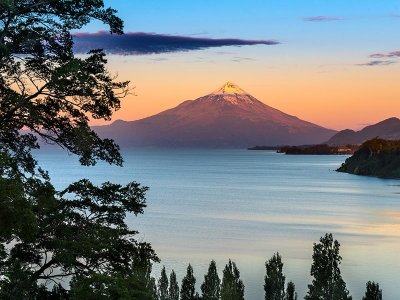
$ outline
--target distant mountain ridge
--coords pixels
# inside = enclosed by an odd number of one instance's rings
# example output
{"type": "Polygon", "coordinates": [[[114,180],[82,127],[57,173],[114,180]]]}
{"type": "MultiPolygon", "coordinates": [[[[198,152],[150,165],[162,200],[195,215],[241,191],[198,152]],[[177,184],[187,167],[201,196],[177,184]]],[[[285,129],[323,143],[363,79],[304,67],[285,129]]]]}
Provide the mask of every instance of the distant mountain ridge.
{"type": "Polygon", "coordinates": [[[250,146],[263,144],[270,145],[294,145],[320,143],[329,139],[336,131],[324,128],[315,124],[300,119],[282,112],[265,104],[249,94],[232,82],[228,82],[219,89],[207,95],[194,100],[185,101],[176,107],[137,121],[116,121],[110,125],[94,127],[94,129],[100,136],[113,138],[123,147],[190,147],[213,148],[246,148],[250,146]]]}
{"type": "Polygon", "coordinates": [[[327,141],[327,144],[332,145],[343,145],[352,144],[354,145],[361,144],[366,141],[378,137],[383,139],[392,140],[400,140],[400,119],[393,117],[388,119],[387,119],[373,125],[368,126],[359,131],[355,131],[348,129],[340,131],[327,141]]]}

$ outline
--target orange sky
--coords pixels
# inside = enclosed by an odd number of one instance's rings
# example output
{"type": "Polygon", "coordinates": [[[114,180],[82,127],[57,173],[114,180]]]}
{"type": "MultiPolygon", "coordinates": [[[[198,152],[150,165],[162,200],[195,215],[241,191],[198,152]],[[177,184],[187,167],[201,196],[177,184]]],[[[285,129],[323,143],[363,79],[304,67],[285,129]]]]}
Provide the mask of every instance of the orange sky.
{"type": "MultiPolygon", "coordinates": [[[[284,112],[329,128],[340,130],[345,128],[358,129],[390,117],[400,117],[400,47],[398,33],[400,29],[400,3],[396,0],[378,1],[372,0],[356,1],[343,0],[331,1],[275,1],[253,0],[232,3],[228,0],[177,1],[117,1],[109,0],[109,4],[117,10],[125,25],[126,41],[112,43],[104,36],[99,41],[104,43],[104,48],[115,55],[109,56],[109,70],[123,80],[132,80],[137,96],[129,96],[123,102],[122,109],[114,115],[114,119],[134,120],[146,117],[173,107],[188,99],[195,99],[211,92],[227,81],[232,81],[263,102],[284,112]],[[215,39],[268,40],[275,41],[279,44],[252,45],[239,47],[229,46],[214,47],[206,46],[185,48],[188,42],[198,39],[215,39]],[[136,39],[128,33],[145,33],[147,38],[153,34],[159,35],[152,43],[136,39]],[[178,36],[186,43],[172,42],[177,48],[168,48],[165,37],[178,36]],[[125,56],[116,53],[130,54],[125,56]]],[[[94,22],[82,30],[88,33],[107,29],[104,25],[94,22]]],[[[92,124],[103,124],[100,120],[92,124]]]]}
{"type": "MultiPolygon", "coordinates": [[[[136,96],[129,96],[123,100],[122,109],[115,114],[113,119],[134,120],[146,117],[173,107],[186,100],[195,99],[211,92],[227,81],[232,81],[264,103],[305,120],[330,128],[339,130],[347,128],[358,129],[390,117],[400,117],[400,85],[398,79],[400,68],[397,64],[377,67],[358,66],[346,61],[334,61],[329,65],[324,65],[325,57],[313,58],[312,63],[304,59],[300,64],[284,54],[275,61],[270,61],[269,56],[263,57],[253,50],[252,59],[243,59],[244,63],[231,60],[239,55],[242,48],[234,48],[229,55],[221,55],[214,51],[195,51],[198,53],[179,53],[166,55],[140,56],[109,56],[109,68],[112,73],[118,73],[120,80],[131,80],[136,96]]],[[[95,121],[91,124],[104,124],[100,121],[95,121]]]]}

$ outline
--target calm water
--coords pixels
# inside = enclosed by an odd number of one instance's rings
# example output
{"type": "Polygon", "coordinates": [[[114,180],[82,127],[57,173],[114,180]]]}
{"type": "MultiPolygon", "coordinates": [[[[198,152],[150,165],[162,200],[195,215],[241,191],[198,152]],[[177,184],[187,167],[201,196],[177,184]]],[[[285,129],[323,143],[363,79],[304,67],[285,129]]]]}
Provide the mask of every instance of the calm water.
{"type": "MultiPolygon", "coordinates": [[[[80,167],[76,158],[59,152],[47,152],[38,154],[40,162],[49,171],[57,187],[62,188],[72,181],[82,178],[88,178],[97,183],[108,181],[126,183],[134,180],[150,187],[147,198],[148,206],[144,215],[137,217],[131,216],[127,219],[131,226],[140,230],[142,239],[152,243],[168,272],[174,268],[181,280],[188,262],[193,264],[198,284],[202,282],[210,260],[216,259],[220,274],[229,257],[237,263],[246,288],[246,299],[251,300],[263,299],[264,262],[277,251],[281,252],[285,263],[284,270],[287,280],[294,281],[300,298],[304,296],[311,280],[309,275],[313,243],[327,232],[332,232],[341,243],[342,269],[343,276],[354,299],[361,299],[367,280],[378,281],[383,289],[385,300],[399,300],[400,272],[400,181],[362,177],[339,173],[333,171],[344,161],[345,156],[287,156],[270,152],[238,150],[134,150],[124,153],[125,166],[121,168],[100,164],[95,167],[80,167]]],[[[158,276],[160,266],[154,266],[158,276]]]]}

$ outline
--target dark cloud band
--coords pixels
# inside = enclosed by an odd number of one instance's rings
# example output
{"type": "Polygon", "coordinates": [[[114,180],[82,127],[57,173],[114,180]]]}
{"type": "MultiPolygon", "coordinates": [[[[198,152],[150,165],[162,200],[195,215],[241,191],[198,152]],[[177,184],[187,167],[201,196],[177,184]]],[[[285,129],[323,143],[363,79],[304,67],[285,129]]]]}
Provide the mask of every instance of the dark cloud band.
{"type": "Polygon", "coordinates": [[[278,41],[270,40],[254,40],[232,39],[221,39],[203,38],[183,36],[135,32],[137,33],[126,33],[122,35],[112,35],[105,31],[101,31],[96,33],[77,33],[73,35],[74,39],[74,51],[77,53],[86,53],[92,49],[104,49],[108,54],[131,55],[156,54],[196,50],[200,50],[214,47],[231,46],[262,45],[275,45],[280,43],[278,41]]]}
{"type": "Polygon", "coordinates": [[[370,55],[371,58],[400,58],[400,51],[391,51],[393,52],[385,53],[375,53],[370,55]]]}
{"type": "Polygon", "coordinates": [[[395,61],[389,60],[375,60],[365,63],[361,64],[357,64],[357,66],[386,66],[391,65],[396,63],[395,61]]]}
{"type": "Polygon", "coordinates": [[[311,16],[309,17],[305,17],[304,16],[303,21],[312,22],[319,22],[332,21],[336,21],[343,20],[343,18],[334,16],[311,16]]]}

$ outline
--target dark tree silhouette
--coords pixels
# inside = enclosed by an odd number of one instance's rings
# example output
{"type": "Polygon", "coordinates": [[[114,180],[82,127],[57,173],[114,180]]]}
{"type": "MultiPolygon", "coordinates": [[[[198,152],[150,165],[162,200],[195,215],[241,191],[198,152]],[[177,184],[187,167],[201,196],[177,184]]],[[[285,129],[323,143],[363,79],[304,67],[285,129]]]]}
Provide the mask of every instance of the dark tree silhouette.
{"type": "Polygon", "coordinates": [[[214,260],[212,260],[210,264],[208,269],[208,273],[204,276],[204,281],[202,285],[201,284],[202,296],[202,300],[219,300],[220,296],[220,284],[221,282],[217,271],[216,264],[214,260]]]}
{"type": "Polygon", "coordinates": [[[169,300],[169,294],[168,289],[169,285],[168,278],[166,273],[165,266],[162,269],[160,279],[159,277],[158,286],[158,299],[161,300],[169,300]]]}
{"type": "Polygon", "coordinates": [[[170,276],[169,294],[169,296],[170,300],[179,300],[179,287],[174,270],[172,270],[170,276]]]}
{"type": "Polygon", "coordinates": [[[365,295],[363,298],[363,300],[382,300],[382,291],[379,286],[379,284],[374,282],[368,281],[366,285],[366,290],[365,295]]]}
{"type": "Polygon", "coordinates": [[[311,274],[314,278],[312,283],[309,287],[309,291],[305,298],[307,300],[315,300],[319,299],[334,300],[343,300],[352,299],[347,289],[344,281],[342,278],[339,266],[342,259],[339,253],[340,245],[338,241],[333,239],[332,234],[327,234],[321,238],[318,244],[314,243],[313,262],[311,269],[311,274]]]}
{"type": "Polygon", "coordinates": [[[286,293],[286,297],[285,300],[297,300],[297,293],[295,291],[295,285],[291,280],[287,285],[286,293]]]}
{"type": "Polygon", "coordinates": [[[223,277],[221,287],[221,300],[244,300],[244,285],[240,277],[240,273],[235,263],[230,260],[223,271],[223,277]]]}
{"type": "Polygon", "coordinates": [[[195,288],[196,278],[194,277],[193,270],[192,266],[189,264],[187,268],[187,273],[185,277],[183,278],[180,293],[180,299],[183,300],[191,300],[196,299],[196,293],[195,288]]]}
{"type": "MultiPolygon", "coordinates": [[[[100,159],[112,164],[122,165],[122,159],[117,145],[110,140],[100,138],[88,127],[89,118],[109,120],[115,110],[120,109],[120,101],[129,91],[128,82],[119,82],[107,71],[105,55],[101,50],[94,50],[84,57],[76,57],[73,52],[73,43],[71,31],[80,29],[93,20],[98,20],[109,26],[111,34],[122,34],[123,24],[112,8],[105,8],[102,0],[83,0],[79,1],[63,0],[0,0],[0,244],[0,298],[13,299],[28,299],[37,297],[44,289],[38,282],[58,282],[64,278],[74,277],[75,293],[93,286],[93,292],[103,295],[99,286],[108,286],[107,291],[112,291],[126,283],[125,287],[140,286],[129,282],[136,282],[143,272],[139,266],[158,260],[149,244],[135,240],[136,231],[125,225],[126,213],[142,214],[145,206],[145,193],[147,189],[134,182],[125,186],[109,183],[97,186],[86,180],[77,181],[60,193],[55,190],[46,172],[40,169],[31,153],[33,149],[39,148],[39,140],[57,145],[78,156],[82,165],[93,165],[100,159]]],[[[132,288],[132,293],[143,291],[132,288]]],[[[117,294],[124,291],[116,290],[117,294]]]]}
{"type": "Polygon", "coordinates": [[[264,286],[265,294],[265,300],[285,300],[285,277],[283,274],[283,264],[281,256],[276,252],[270,260],[265,263],[266,269],[265,282],[264,286]]]}

